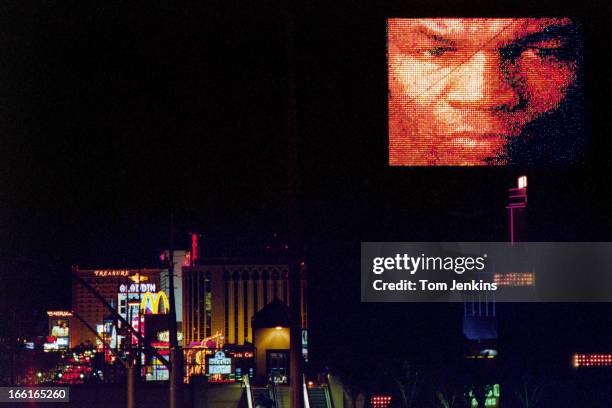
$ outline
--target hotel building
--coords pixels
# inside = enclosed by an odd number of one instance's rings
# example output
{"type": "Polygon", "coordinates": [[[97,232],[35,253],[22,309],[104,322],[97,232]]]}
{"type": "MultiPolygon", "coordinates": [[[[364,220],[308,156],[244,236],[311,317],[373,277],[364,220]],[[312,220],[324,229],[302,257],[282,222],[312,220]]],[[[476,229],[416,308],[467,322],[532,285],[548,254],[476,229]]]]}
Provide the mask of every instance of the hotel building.
{"type": "MultiPolygon", "coordinates": [[[[128,306],[126,294],[135,294],[144,296],[147,291],[154,292],[159,288],[161,269],[81,269],[74,267],[73,272],[91,286],[109,303],[118,310],[119,314],[126,315],[128,306]],[[126,293],[121,296],[122,290],[126,293]]],[[[96,330],[110,314],[101,302],[82,285],[73,279],[72,288],[72,310],[96,330]]],[[[98,338],[78,319],[71,319],[71,325],[70,348],[89,342],[95,345],[98,338]]]]}
{"type": "MultiPolygon", "coordinates": [[[[196,266],[183,266],[183,346],[188,347],[194,343],[200,343],[205,339],[219,333],[224,336],[224,344],[240,345],[253,344],[252,317],[262,308],[276,299],[290,307],[289,267],[286,263],[262,262],[232,258],[205,258],[200,260],[196,266]]],[[[307,331],[306,276],[306,268],[302,262],[300,271],[301,287],[301,324],[303,332],[307,331]]]]}

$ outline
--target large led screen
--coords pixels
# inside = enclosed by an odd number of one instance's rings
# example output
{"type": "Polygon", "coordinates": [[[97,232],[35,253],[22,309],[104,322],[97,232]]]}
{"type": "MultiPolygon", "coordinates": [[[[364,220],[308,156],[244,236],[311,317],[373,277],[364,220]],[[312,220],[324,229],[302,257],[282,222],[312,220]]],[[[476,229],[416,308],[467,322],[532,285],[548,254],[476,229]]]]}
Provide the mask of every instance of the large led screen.
{"type": "Polygon", "coordinates": [[[58,338],[69,337],[69,319],[65,318],[53,318],[50,322],[50,336],[58,338]]]}
{"type": "Polygon", "coordinates": [[[577,22],[568,18],[391,18],[387,22],[388,118],[389,165],[394,166],[482,166],[522,164],[573,164],[582,162],[585,144],[582,91],[582,38],[577,22]]]}

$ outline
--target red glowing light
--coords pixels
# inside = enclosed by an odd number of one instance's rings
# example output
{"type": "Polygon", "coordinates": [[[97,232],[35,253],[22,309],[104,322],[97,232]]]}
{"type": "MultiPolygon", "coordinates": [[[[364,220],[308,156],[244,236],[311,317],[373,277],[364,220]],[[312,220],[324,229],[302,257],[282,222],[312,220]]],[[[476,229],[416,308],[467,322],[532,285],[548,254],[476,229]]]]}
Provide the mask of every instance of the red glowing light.
{"type": "Polygon", "coordinates": [[[574,354],[573,359],[573,365],[575,368],[582,367],[605,367],[612,366],[612,354],[574,354]]]}
{"type": "Polygon", "coordinates": [[[191,237],[191,259],[194,263],[198,258],[199,260],[198,243],[198,235],[192,232],[191,237]]]}
{"type": "Polygon", "coordinates": [[[386,408],[390,406],[392,398],[391,396],[374,396],[370,398],[370,403],[373,408],[386,408]]]}

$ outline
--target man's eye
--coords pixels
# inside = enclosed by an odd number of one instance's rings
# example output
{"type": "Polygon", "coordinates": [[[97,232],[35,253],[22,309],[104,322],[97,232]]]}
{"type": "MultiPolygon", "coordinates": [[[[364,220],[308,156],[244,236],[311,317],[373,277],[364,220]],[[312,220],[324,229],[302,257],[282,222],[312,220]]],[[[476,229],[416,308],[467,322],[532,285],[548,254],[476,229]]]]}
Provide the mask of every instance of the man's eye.
{"type": "Polygon", "coordinates": [[[564,43],[561,39],[554,38],[542,41],[532,43],[527,45],[526,48],[534,51],[538,56],[543,57],[560,57],[565,50],[564,43]]]}
{"type": "Polygon", "coordinates": [[[428,49],[423,52],[424,55],[430,57],[437,57],[442,55],[447,52],[455,51],[456,49],[452,47],[441,46],[437,46],[428,49]]]}
{"type": "Polygon", "coordinates": [[[500,49],[500,54],[506,61],[513,61],[523,56],[525,52],[530,51],[539,57],[544,58],[563,58],[567,51],[566,47],[560,40],[548,40],[535,43],[521,45],[517,44],[513,44],[500,49]]]}
{"type": "Polygon", "coordinates": [[[505,60],[509,61],[513,61],[520,57],[523,52],[524,52],[524,48],[520,46],[517,44],[511,44],[499,50],[500,54],[501,57],[505,60]]]}
{"type": "Polygon", "coordinates": [[[562,52],[562,48],[560,47],[558,48],[532,48],[536,53],[538,55],[542,57],[558,57],[560,56],[562,52]]]}

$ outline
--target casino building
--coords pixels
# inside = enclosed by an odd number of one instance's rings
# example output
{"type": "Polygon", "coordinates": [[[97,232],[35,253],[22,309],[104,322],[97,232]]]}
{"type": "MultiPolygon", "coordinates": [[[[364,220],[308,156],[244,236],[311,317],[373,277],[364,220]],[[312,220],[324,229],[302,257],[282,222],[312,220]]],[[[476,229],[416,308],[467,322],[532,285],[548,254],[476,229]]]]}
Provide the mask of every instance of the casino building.
{"type": "MultiPolygon", "coordinates": [[[[279,300],[287,306],[291,305],[289,282],[288,278],[289,268],[287,264],[258,262],[250,260],[234,258],[206,258],[197,265],[183,267],[183,322],[184,336],[183,344],[186,348],[191,344],[200,342],[220,332],[224,335],[226,344],[238,345],[253,344],[252,320],[254,315],[272,301],[279,300]]],[[[301,327],[307,331],[307,300],[306,267],[302,264],[301,275],[301,327]]]]}
{"type": "MultiPolygon", "coordinates": [[[[147,292],[157,294],[160,283],[161,269],[81,269],[75,266],[72,271],[94,288],[100,294],[125,317],[135,318],[140,304],[135,304],[146,298],[147,292]]],[[[109,316],[108,310],[82,285],[73,280],[72,287],[72,310],[93,328],[98,330],[109,316]]],[[[79,319],[73,318],[71,327],[70,348],[83,344],[90,343],[95,345],[98,341],[96,335],[89,330],[79,319]]]]}
{"type": "MultiPolygon", "coordinates": [[[[206,258],[198,260],[197,264],[183,267],[183,294],[183,346],[186,351],[185,363],[187,377],[196,376],[206,373],[210,381],[233,381],[248,373],[251,380],[261,385],[271,380],[280,383],[289,383],[290,341],[289,307],[292,301],[289,284],[289,267],[286,263],[235,258],[206,258]],[[208,365],[208,361],[198,355],[211,355],[212,350],[221,348],[232,357],[232,369],[220,377],[209,370],[219,368],[208,365]],[[197,365],[206,360],[206,367],[197,365]]],[[[302,357],[307,360],[307,300],[306,267],[302,262],[300,272],[301,348],[302,357]]]]}
{"type": "MultiPolygon", "coordinates": [[[[251,379],[263,383],[274,377],[275,381],[285,383],[289,381],[290,343],[289,309],[291,302],[288,264],[272,257],[266,259],[222,258],[199,258],[190,256],[198,251],[173,251],[174,281],[178,339],[183,349],[185,364],[185,381],[189,382],[191,377],[207,375],[209,382],[233,382],[248,374],[251,379]]],[[[168,317],[163,317],[170,311],[169,296],[169,275],[167,269],[85,269],[74,268],[73,272],[90,285],[163,356],[168,355],[169,345],[168,317]]],[[[71,320],[70,347],[88,343],[105,352],[107,360],[111,359],[110,349],[131,349],[140,347],[138,340],[81,284],[75,280],[72,287],[74,316],[71,320]]],[[[301,355],[307,360],[308,333],[306,267],[300,263],[301,355]]],[[[168,379],[167,369],[160,360],[142,355],[142,377],[154,381],[168,379]]],[[[167,253],[160,258],[167,263],[167,253]]]]}

